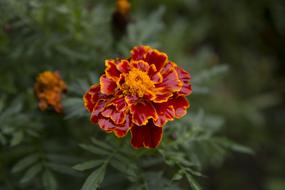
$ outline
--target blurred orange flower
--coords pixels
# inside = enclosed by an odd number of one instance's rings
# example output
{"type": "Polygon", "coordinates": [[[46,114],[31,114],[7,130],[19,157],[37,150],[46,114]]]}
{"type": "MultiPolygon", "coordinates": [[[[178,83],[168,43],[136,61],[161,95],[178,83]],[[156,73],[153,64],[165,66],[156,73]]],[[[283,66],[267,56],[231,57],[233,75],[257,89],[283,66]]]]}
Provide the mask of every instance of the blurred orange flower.
{"type": "Polygon", "coordinates": [[[58,72],[46,71],[41,73],[37,76],[36,82],[34,87],[35,93],[39,100],[39,101],[38,105],[40,110],[42,110],[42,111],[47,109],[49,105],[53,107],[56,112],[61,113],[63,110],[61,102],[61,97],[63,92],[67,91],[67,87],[65,83],[61,78],[58,72]]]}
{"type": "Polygon", "coordinates": [[[122,15],[125,15],[129,13],[131,6],[128,0],[116,0],[116,11],[122,15]]]}
{"type": "Polygon", "coordinates": [[[162,138],[163,127],[167,122],[184,116],[190,105],[185,96],[190,95],[192,91],[189,73],[179,67],[173,62],[168,60],[168,56],[164,53],[152,48],[148,46],[137,46],[131,50],[131,57],[127,59],[111,59],[105,61],[106,71],[100,78],[100,84],[94,84],[86,93],[83,98],[85,107],[91,114],[91,121],[99,124],[100,128],[107,132],[113,132],[118,137],[124,137],[130,129],[131,137],[131,144],[136,148],[144,147],[149,148],[154,148],[158,146],[162,138]]]}

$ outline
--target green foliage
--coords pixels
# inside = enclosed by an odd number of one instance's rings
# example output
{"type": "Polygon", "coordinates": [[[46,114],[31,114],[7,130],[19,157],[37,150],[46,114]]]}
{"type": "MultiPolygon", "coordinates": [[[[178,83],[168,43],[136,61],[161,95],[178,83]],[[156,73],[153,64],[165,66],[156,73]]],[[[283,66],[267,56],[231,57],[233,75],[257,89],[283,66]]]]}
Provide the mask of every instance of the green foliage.
{"type": "MultiPolygon", "coordinates": [[[[211,24],[201,21],[200,27],[191,27],[186,17],[171,18],[169,7],[159,6],[141,10],[132,9],[132,21],[128,24],[127,33],[119,42],[112,39],[111,20],[114,9],[114,2],[67,0],[32,1],[2,0],[0,4],[0,25],[5,28],[0,33],[0,79],[1,83],[0,116],[0,189],[44,189],[48,190],[65,189],[80,189],[84,190],[107,189],[153,190],[158,189],[173,190],[188,189],[201,190],[200,183],[205,167],[221,165],[230,151],[252,154],[251,150],[226,138],[221,132],[227,124],[225,114],[212,98],[216,96],[223,78],[231,71],[232,67],[220,63],[218,56],[212,48],[206,46],[200,47],[194,55],[190,50],[194,43],[200,41],[207,32],[211,24]],[[169,54],[170,59],[190,72],[192,77],[193,93],[189,98],[192,106],[184,118],[169,123],[164,128],[164,136],[160,147],[156,149],[137,150],[132,148],[129,143],[130,136],[120,139],[105,133],[89,121],[89,115],[83,105],[82,96],[91,85],[98,82],[98,78],[103,71],[105,59],[127,55],[132,46],[144,44],[159,48],[169,54]],[[40,71],[57,69],[68,85],[68,91],[63,98],[64,114],[56,114],[51,109],[41,112],[36,108],[37,102],[33,89],[35,78],[40,71]]],[[[257,118],[259,107],[248,106],[245,113],[251,113],[249,117],[257,118]]],[[[191,2],[181,1],[166,1],[165,5],[185,5],[189,9],[191,2]]],[[[140,7],[140,2],[133,2],[133,7],[140,7]]]]}

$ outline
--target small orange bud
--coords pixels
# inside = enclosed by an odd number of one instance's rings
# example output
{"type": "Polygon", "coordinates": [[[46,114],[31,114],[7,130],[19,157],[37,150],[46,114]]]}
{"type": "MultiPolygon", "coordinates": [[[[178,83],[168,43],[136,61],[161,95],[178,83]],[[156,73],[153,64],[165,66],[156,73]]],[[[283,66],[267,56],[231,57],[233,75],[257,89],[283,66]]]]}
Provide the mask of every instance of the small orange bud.
{"type": "Polygon", "coordinates": [[[118,12],[123,15],[125,15],[129,13],[131,5],[130,4],[128,0],[116,0],[116,8],[117,12],[118,12]]]}
{"type": "Polygon", "coordinates": [[[47,109],[49,105],[53,107],[56,112],[61,113],[63,109],[62,107],[61,100],[62,93],[66,91],[67,87],[65,83],[61,78],[58,72],[46,71],[39,74],[36,80],[35,86],[34,87],[35,93],[39,100],[38,106],[41,111],[43,111],[47,109]]]}

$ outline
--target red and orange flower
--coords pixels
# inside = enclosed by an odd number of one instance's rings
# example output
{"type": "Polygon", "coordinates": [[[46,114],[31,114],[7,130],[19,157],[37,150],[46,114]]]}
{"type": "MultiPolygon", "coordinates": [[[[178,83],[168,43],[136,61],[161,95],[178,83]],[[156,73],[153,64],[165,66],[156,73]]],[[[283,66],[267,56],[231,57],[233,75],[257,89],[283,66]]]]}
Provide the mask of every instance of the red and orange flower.
{"type": "Polygon", "coordinates": [[[58,72],[46,71],[44,71],[37,76],[36,82],[34,88],[35,93],[39,100],[39,101],[38,105],[40,110],[45,110],[49,107],[47,106],[52,106],[56,112],[60,113],[64,110],[63,109],[61,102],[62,93],[66,91],[67,87],[65,83],[61,78],[58,72]]]}
{"type": "Polygon", "coordinates": [[[83,98],[85,107],[91,114],[91,121],[98,124],[101,129],[109,133],[113,132],[118,137],[124,137],[130,129],[131,135],[131,144],[136,148],[144,147],[149,148],[153,148],[159,145],[162,138],[163,127],[167,122],[184,116],[190,105],[185,96],[190,95],[192,90],[189,73],[179,67],[173,62],[168,60],[168,56],[164,53],[152,48],[148,46],[137,46],[131,50],[131,57],[127,59],[111,59],[105,61],[106,68],[104,73],[100,78],[100,84],[94,84],[86,93],[83,98]]]}

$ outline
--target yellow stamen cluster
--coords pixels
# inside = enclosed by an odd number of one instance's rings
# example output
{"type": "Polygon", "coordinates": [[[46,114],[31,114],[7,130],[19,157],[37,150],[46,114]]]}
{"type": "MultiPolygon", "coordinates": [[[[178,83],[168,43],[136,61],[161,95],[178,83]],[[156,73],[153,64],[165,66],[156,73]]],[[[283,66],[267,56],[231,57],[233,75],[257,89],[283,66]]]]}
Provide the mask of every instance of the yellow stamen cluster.
{"type": "Polygon", "coordinates": [[[124,93],[135,95],[139,96],[137,97],[142,97],[149,91],[154,87],[154,84],[149,77],[147,73],[135,68],[133,68],[127,75],[125,78],[124,89],[124,93]]]}

